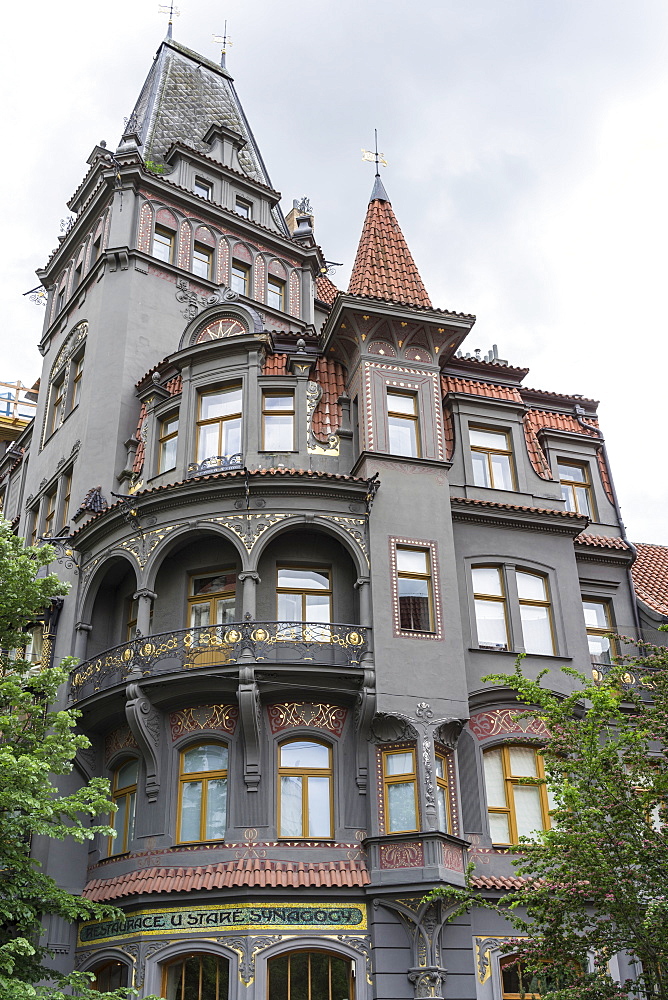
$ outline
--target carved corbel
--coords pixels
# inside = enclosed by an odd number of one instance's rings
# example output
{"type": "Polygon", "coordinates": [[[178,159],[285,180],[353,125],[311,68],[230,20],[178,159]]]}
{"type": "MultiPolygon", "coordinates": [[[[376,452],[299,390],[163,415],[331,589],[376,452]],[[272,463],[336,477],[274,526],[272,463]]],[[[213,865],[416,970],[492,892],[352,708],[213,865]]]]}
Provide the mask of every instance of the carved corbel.
{"type": "Polygon", "coordinates": [[[261,746],[261,709],[258,686],[255,681],[254,668],[250,666],[242,666],[239,671],[238,700],[239,709],[243,730],[244,754],[244,780],[248,791],[256,792],[261,779],[260,750],[261,746]]]}
{"type": "Polygon", "coordinates": [[[458,738],[462,731],[464,723],[462,720],[456,719],[449,720],[436,727],[434,731],[434,738],[445,747],[454,750],[457,744],[458,738]]]}
{"type": "Polygon", "coordinates": [[[416,906],[414,900],[405,900],[378,899],[374,901],[374,907],[383,906],[398,915],[405,929],[411,945],[413,962],[406,974],[413,987],[416,1000],[429,997],[433,1000],[443,1000],[447,973],[442,963],[441,932],[444,925],[451,914],[453,908],[440,899],[420,903],[416,906]]]}
{"type": "Polygon", "coordinates": [[[133,678],[139,677],[138,673],[130,673],[131,682],[126,687],[126,703],[125,710],[127,722],[144,758],[146,774],[145,791],[149,802],[156,802],[160,787],[160,758],[161,716],[159,712],[151,703],[139,685],[133,678]]]}
{"type": "Polygon", "coordinates": [[[364,669],[362,685],[357,697],[355,710],[356,748],[356,783],[360,794],[366,794],[368,783],[368,747],[367,743],[372,721],[375,714],[376,699],[375,682],[375,669],[364,669]]]}

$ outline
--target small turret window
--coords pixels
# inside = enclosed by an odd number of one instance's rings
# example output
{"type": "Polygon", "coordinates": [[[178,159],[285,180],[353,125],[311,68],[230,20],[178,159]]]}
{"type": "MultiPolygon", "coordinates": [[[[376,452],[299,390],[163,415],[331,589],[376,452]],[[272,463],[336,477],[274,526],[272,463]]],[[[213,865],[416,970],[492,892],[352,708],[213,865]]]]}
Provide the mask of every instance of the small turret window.
{"type": "Polygon", "coordinates": [[[245,296],[249,296],[250,280],[250,268],[248,265],[238,261],[233,261],[231,272],[231,286],[233,290],[245,296]]]}
{"type": "Polygon", "coordinates": [[[154,233],[152,249],[152,255],[157,258],[168,263],[173,263],[175,237],[173,232],[163,227],[156,226],[154,233]]]}
{"type": "Polygon", "coordinates": [[[389,450],[391,454],[413,457],[420,457],[420,439],[417,404],[417,396],[413,393],[403,393],[388,391],[387,397],[389,450]]]}
{"type": "Polygon", "coordinates": [[[252,219],[252,204],[244,199],[240,198],[236,198],[235,203],[235,212],[246,219],[252,219]]]}
{"type": "Polygon", "coordinates": [[[195,180],[193,189],[195,194],[208,200],[212,200],[212,186],[209,182],[197,177],[195,180]]]}
{"type": "Polygon", "coordinates": [[[285,306],[285,281],[272,275],[268,277],[267,300],[267,304],[272,307],[279,310],[284,310],[285,306]]]}
{"type": "Polygon", "coordinates": [[[213,250],[199,243],[195,243],[193,253],[193,260],[192,269],[195,274],[207,280],[211,280],[213,260],[213,250]]]}

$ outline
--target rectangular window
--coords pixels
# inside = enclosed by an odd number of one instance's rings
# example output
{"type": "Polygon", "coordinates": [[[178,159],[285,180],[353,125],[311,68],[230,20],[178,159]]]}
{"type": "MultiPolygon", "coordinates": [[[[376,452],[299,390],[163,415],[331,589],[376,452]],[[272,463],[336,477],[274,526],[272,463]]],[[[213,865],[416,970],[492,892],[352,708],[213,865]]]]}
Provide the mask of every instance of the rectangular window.
{"type": "Polygon", "coordinates": [[[271,452],[285,452],[294,450],[294,419],[295,415],[294,394],[269,391],[265,391],[262,400],[263,437],[262,446],[263,450],[271,452]]]}
{"type": "Polygon", "coordinates": [[[267,304],[275,309],[283,311],[285,308],[285,282],[277,277],[270,275],[268,279],[267,294],[267,304]]]}
{"type": "Polygon", "coordinates": [[[411,832],[417,830],[418,807],[417,802],[417,787],[415,763],[415,751],[411,749],[397,751],[383,751],[383,776],[386,822],[386,833],[394,833],[411,832]]]}
{"type": "Polygon", "coordinates": [[[473,591],[478,647],[488,649],[505,650],[509,648],[506,602],[503,577],[500,567],[486,566],[472,568],[473,591]]]}
{"type": "Polygon", "coordinates": [[[162,227],[156,226],[154,232],[152,250],[152,255],[157,258],[168,263],[172,263],[174,250],[175,237],[173,232],[162,227]]]}
{"type": "Polygon", "coordinates": [[[558,467],[562,496],[565,502],[566,510],[593,517],[593,510],[592,497],[587,464],[571,463],[559,461],[558,467]]]}
{"type": "Polygon", "coordinates": [[[277,567],[277,618],[281,623],[300,622],[301,628],[287,627],[280,629],[280,638],[287,640],[296,640],[326,642],[331,639],[331,630],[325,627],[332,619],[332,598],[331,571],[325,568],[289,567],[277,567]]]}
{"type": "Polygon", "coordinates": [[[181,753],[181,760],[179,788],[179,819],[177,838],[178,842],[191,842],[224,839],[226,827],[228,760],[228,749],[223,745],[210,742],[195,746],[181,753]]]}
{"type": "Polygon", "coordinates": [[[81,383],[84,367],[84,355],[82,353],[77,360],[72,362],[72,387],[70,399],[69,410],[72,411],[79,403],[80,399],[81,383]]]}
{"type": "Polygon", "coordinates": [[[508,433],[504,431],[495,431],[483,428],[470,427],[469,432],[474,478],[475,485],[485,487],[514,491],[514,485],[512,469],[512,456],[508,433]]]}
{"type": "Polygon", "coordinates": [[[60,524],[61,530],[66,527],[68,521],[71,496],[72,478],[72,473],[71,471],[63,477],[62,486],[62,506],[60,524]]]}
{"type": "Polygon", "coordinates": [[[64,406],[65,376],[63,372],[58,381],[54,382],[51,388],[51,401],[48,433],[51,434],[59,427],[62,419],[64,406]]]}
{"type": "Polygon", "coordinates": [[[608,634],[612,631],[610,608],[608,601],[597,601],[584,598],[582,603],[589,648],[592,664],[611,664],[615,652],[608,634]]]}
{"type": "Polygon", "coordinates": [[[193,189],[195,194],[210,201],[212,197],[212,185],[208,182],[196,176],[193,189]]]}
{"type": "Polygon", "coordinates": [[[438,829],[444,832],[451,833],[452,831],[450,815],[448,791],[448,777],[447,762],[444,756],[437,752],[435,756],[436,784],[437,797],[438,829]]]}
{"type": "Polygon", "coordinates": [[[398,545],[396,551],[398,599],[400,628],[407,631],[429,632],[433,631],[432,588],[430,553],[428,549],[407,547],[398,545]]]}
{"type": "Polygon", "coordinates": [[[284,838],[332,838],[332,770],[331,747],[319,742],[301,739],[282,744],[279,749],[279,837],[284,838]]]}
{"type": "Polygon", "coordinates": [[[161,421],[160,426],[158,471],[159,473],[171,470],[176,467],[176,457],[179,420],[178,416],[171,416],[161,421]]]}
{"type": "Polygon", "coordinates": [[[54,534],[56,510],[57,490],[55,487],[52,493],[46,495],[45,499],[44,518],[44,536],[51,536],[54,534]]]}
{"type": "Polygon", "coordinates": [[[240,385],[226,389],[200,394],[199,401],[199,418],[197,424],[197,463],[215,457],[227,457],[241,453],[242,407],[242,390],[240,385]]]}
{"type": "Polygon", "coordinates": [[[101,238],[102,240],[101,233],[94,241],[92,247],[91,260],[91,264],[95,263],[99,258],[101,254],[101,238]]]}
{"type": "Polygon", "coordinates": [[[188,600],[188,624],[190,628],[204,628],[211,625],[226,625],[235,621],[236,597],[236,584],[237,576],[235,570],[224,570],[215,574],[192,576],[190,586],[191,594],[188,600]]]}
{"type": "Polygon", "coordinates": [[[387,390],[388,429],[389,453],[413,457],[420,457],[420,440],[417,401],[417,396],[412,393],[403,393],[387,390]]]}
{"type": "Polygon", "coordinates": [[[231,286],[233,290],[245,296],[249,296],[250,280],[250,269],[249,265],[233,260],[231,272],[231,286]]]}
{"type": "Polygon", "coordinates": [[[550,602],[545,578],[540,575],[517,570],[516,577],[525,652],[530,653],[548,655],[555,654],[550,602]]]}
{"type": "Polygon", "coordinates": [[[73,292],[78,288],[82,277],[83,261],[81,261],[75,269],[73,273],[72,288],[73,292]]]}
{"type": "Polygon", "coordinates": [[[39,521],[39,510],[37,506],[30,511],[29,518],[29,535],[30,539],[29,544],[34,547],[37,543],[39,521]]]}
{"type": "Polygon", "coordinates": [[[213,250],[199,243],[194,243],[193,260],[192,269],[193,273],[207,280],[211,280],[213,261],[213,250]]]}
{"type": "Polygon", "coordinates": [[[252,219],[252,203],[244,199],[237,197],[235,201],[235,212],[245,219],[252,219]]]}
{"type": "Polygon", "coordinates": [[[486,751],[483,755],[486,792],[491,839],[494,844],[515,844],[521,836],[530,837],[534,831],[550,828],[549,808],[546,785],[520,783],[522,778],[544,778],[543,760],[531,746],[505,746],[486,751]]]}
{"type": "Polygon", "coordinates": [[[62,310],[64,305],[66,292],[65,285],[59,291],[57,295],[55,313],[57,316],[62,310]]]}

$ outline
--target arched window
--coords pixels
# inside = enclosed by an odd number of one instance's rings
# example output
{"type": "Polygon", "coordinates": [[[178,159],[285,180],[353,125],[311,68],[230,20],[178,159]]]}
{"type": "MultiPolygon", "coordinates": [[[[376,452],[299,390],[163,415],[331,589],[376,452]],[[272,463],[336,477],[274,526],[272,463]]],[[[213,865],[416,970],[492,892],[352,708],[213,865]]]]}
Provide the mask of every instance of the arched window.
{"type": "MultiPolygon", "coordinates": [[[[539,1000],[542,992],[562,989],[567,985],[564,976],[560,974],[556,966],[547,964],[539,974],[529,972],[524,962],[518,960],[518,955],[507,955],[500,960],[500,968],[503,1000],[539,1000]]],[[[573,971],[579,976],[581,971],[576,963],[570,963],[573,971]]]]}
{"type": "Polygon", "coordinates": [[[521,778],[544,778],[543,760],[533,747],[524,745],[507,745],[486,751],[483,756],[491,841],[500,844],[517,843],[519,836],[531,836],[534,831],[548,829],[550,825],[548,797],[545,785],[521,784],[521,778]]]}
{"type": "Polygon", "coordinates": [[[320,742],[301,739],[282,743],[279,748],[279,836],[283,838],[332,838],[332,770],[331,747],[320,742]]]}
{"type": "Polygon", "coordinates": [[[109,837],[109,856],[127,852],[134,833],[136,796],[138,775],[138,762],[135,758],[120,766],[113,774],[112,799],[118,810],[112,814],[110,824],[116,832],[116,838],[109,837]]]}
{"type": "Polygon", "coordinates": [[[116,960],[110,960],[97,966],[90,971],[94,972],[95,978],[92,983],[92,989],[102,992],[108,992],[123,987],[128,986],[128,968],[126,964],[116,960]]]}
{"type": "Polygon", "coordinates": [[[164,967],[164,972],[162,993],[169,1000],[227,1000],[229,987],[229,960],[219,956],[204,953],[181,956],[164,967]]]}
{"type": "Polygon", "coordinates": [[[206,742],[189,748],[181,753],[180,758],[178,842],[192,842],[224,839],[226,829],[228,750],[226,746],[218,743],[206,742]]]}
{"type": "Polygon", "coordinates": [[[298,951],[272,957],[268,963],[268,1000],[354,1000],[354,984],[351,961],[341,956],[319,951],[298,951]]]}

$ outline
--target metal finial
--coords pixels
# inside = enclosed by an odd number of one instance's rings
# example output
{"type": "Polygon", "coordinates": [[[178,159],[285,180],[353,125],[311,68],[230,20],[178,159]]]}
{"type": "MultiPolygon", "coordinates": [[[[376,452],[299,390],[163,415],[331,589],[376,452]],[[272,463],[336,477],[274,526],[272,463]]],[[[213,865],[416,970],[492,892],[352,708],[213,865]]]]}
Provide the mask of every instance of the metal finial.
{"type": "Polygon", "coordinates": [[[375,151],[373,152],[362,148],[362,158],[364,161],[375,162],[376,170],[375,176],[379,178],[379,165],[381,164],[387,167],[388,164],[383,154],[378,151],[377,129],[374,129],[375,143],[375,151]]]}
{"type": "Polygon", "coordinates": [[[225,69],[225,58],[227,49],[233,45],[233,43],[227,34],[227,19],[224,22],[224,32],[222,36],[214,34],[212,37],[213,41],[221,45],[221,67],[225,69]]]}
{"type": "Polygon", "coordinates": [[[160,14],[168,15],[169,19],[167,33],[167,37],[171,39],[172,37],[172,30],[173,18],[180,16],[180,12],[172,0],[169,4],[159,4],[158,10],[160,14]]]}

